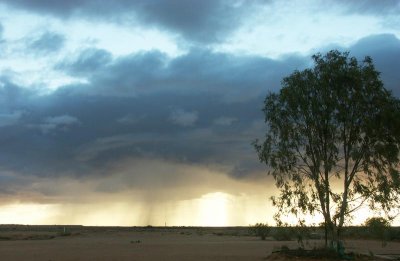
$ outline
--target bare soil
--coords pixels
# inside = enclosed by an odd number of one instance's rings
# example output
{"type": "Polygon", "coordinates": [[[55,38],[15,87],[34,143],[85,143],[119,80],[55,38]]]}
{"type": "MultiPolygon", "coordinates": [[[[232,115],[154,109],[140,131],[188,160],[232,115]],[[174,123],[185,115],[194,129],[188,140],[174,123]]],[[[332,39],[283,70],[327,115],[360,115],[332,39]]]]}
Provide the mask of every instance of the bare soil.
{"type": "MultiPolygon", "coordinates": [[[[0,260],[38,260],[42,261],[75,260],[187,260],[310,260],[287,257],[277,254],[270,255],[273,251],[278,249],[283,245],[293,248],[299,247],[296,241],[275,241],[271,239],[263,241],[256,237],[247,235],[248,228],[149,228],[87,227],[76,226],[64,228],[60,226],[0,226],[0,260]]],[[[364,253],[373,260],[382,260],[380,255],[392,257],[400,256],[400,242],[389,242],[384,248],[380,241],[350,240],[345,242],[346,250],[355,252],[364,253]]],[[[307,247],[311,248],[319,245],[323,242],[317,240],[307,242],[307,247]]]]}

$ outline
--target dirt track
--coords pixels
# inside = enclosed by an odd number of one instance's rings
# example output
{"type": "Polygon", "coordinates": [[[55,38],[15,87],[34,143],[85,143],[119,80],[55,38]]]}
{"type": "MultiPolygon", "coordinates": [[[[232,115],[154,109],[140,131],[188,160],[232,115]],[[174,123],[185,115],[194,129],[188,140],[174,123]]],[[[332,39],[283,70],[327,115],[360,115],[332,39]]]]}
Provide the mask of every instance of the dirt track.
{"type": "MultiPolygon", "coordinates": [[[[151,231],[143,230],[122,231],[114,230],[109,231],[100,229],[96,231],[79,231],[67,236],[53,233],[56,237],[52,239],[6,240],[0,241],[0,260],[52,260],[56,261],[61,260],[264,260],[274,249],[282,245],[297,247],[296,241],[282,242],[268,240],[262,241],[255,237],[239,235],[226,235],[221,232],[217,233],[205,230],[201,231],[188,229],[158,230],[151,231]]],[[[348,250],[368,253],[370,250],[375,254],[400,254],[400,243],[389,243],[384,249],[379,241],[346,241],[348,250]]],[[[38,232],[25,231],[23,235],[31,235],[38,232]]],[[[1,232],[0,236],[10,235],[10,232],[1,232]]],[[[310,241],[310,246],[316,245],[319,241],[310,241]]],[[[15,237],[18,232],[13,232],[15,237]]],[[[19,235],[19,239],[24,238],[19,235]]],[[[44,232],[40,232],[42,236],[44,232]]],[[[47,235],[51,235],[50,231],[47,235]]]]}

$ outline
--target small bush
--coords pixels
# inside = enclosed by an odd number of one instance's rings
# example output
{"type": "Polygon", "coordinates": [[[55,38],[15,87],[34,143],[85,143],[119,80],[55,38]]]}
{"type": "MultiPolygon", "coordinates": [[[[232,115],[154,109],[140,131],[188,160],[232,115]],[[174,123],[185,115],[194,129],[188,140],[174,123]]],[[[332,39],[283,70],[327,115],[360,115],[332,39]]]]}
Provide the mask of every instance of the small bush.
{"type": "Polygon", "coordinates": [[[293,233],[296,237],[297,238],[297,242],[300,248],[305,248],[305,243],[308,244],[308,239],[312,238],[311,237],[311,229],[305,226],[297,226],[292,229],[293,233]]]}
{"type": "Polygon", "coordinates": [[[385,228],[390,227],[390,222],[384,218],[382,217],[370,217],[372,218],[368,218],[365,222],[365,226],[368,226],[366,227],[374,229],[377,228],[385,228]]]}
{"type": "Polygon", "coordinates": [[[282,241],[288,241],[292,240],[292,236],[294,235],[293,229],[291,227],[285,226],[281,226],[283,227],[277,227],[274,233],[273,232],[273,237],[275,240],[282,241]]]}
{"type": "Polygon", "coordinates": [[[260,237],[264,241],[269,234],[271,229],[270,228],[267,223],[263,224],[264,223],[256,223],[255,225],[250,228],[252,234],[253,234],[260,237]]]}
{"type": "Polygon", "coordinates": [[[368,218],[365,222],[365,226],[366,226],[371,237],[373,238],[382,240],[383,244],[384,245],[385,245],[387,240],[388,240],[390,227],[390,222],[384,218],[382,217],[370,217],[372,218],[368,218]]]}
{"type": "Polygon", "coordinates": [[[393,227],[390,227],[389,230],[388,234],[388,239],[391,241],[400,241],[400,230],[397,226],[397,228],[393,227]]]}

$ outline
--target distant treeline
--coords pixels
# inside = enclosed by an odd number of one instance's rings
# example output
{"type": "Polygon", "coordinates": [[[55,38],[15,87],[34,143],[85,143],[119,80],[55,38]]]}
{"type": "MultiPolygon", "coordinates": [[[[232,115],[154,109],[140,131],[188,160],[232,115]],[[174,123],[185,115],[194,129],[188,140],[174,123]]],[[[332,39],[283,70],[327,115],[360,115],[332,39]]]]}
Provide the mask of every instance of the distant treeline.
{"type": "MultiPolygon", "coordinates": [[[[290,241],[291,240],[313,240],[324,239],[324,227],[299,227],[293,226],[281,227],[267,226],[267,230],[257,230],[254,226],[216,227],[173,226],[128,226],[93,226],[71,225],[20,225],[4,224],[0,226],[0,232],[24,232],[28,231],[43,232],[106,232],[123,231],[127,232],[131,231],[140,232],[167,232],[178,233],[184,235],[195,234],[200,235],[204,235],[208,234],[220,236],[260,236],[260,232],[264,235],[264,239],[269,240],[290,241]]],[[[372,239],[392,241],[400,241],[400,226],[387,227],[380,229],[371,229],[371,227],[361,226],[350,226],[344,227],[343,236],[346,239],[372,239]]]]}

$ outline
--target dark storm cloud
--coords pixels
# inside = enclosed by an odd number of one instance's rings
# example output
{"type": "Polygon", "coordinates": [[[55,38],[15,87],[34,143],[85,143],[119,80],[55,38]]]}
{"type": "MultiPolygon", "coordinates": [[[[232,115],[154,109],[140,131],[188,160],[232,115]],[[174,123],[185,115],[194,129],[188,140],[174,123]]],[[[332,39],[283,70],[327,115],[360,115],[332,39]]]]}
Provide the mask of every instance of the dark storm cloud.
{"type": "Polygon", "coordinates": [[[13,112],[0,113],[0,127],[12,125],[17,124],[23,113],[22,111],[11,111],[13,112]]]}
{"type": "Polygon", "coordinates": [[[400,11],[400,2],[397,0],[378,0],[380,1],[372,0],[366,0],[362,1],[354,0],[332,0],[330,1],[338,3],[346,7],[349,12],[362,13],[375,14],[379,15],[392,14],[398,14],[400,11]]]}
{"type": "Polygon", "coordinates": [[[68,58],[68,59],[56,65],[55,68],[61,71],[63,71],[73,76],[87,76],[92,74],[108,65],[112,60],[112,55],[108,51],[100,49],[93,48],[89,48],[82,51],[80,53],[77,57],[72,58],[68,58]]]}
{"type": "Polygon", "coordinates": [[[42,123],[38,125],[38,126],[44,134],[46,134],[55,131],[61,130],[68,131],[70,127],[70,126],[75,125],[79,123],[78,119],[72,116],[68,115],[61,115],[57,116],[54,116],[45,118],[42,123]]]}
{"type": "Polygon", "coordinates": [[[82,93],[94,95],[133,96],[139,93],[145,93],[157,91],[160,83],[165,76],[164,64],[167,58],[164,54],[157,51],[136,54],[125,56],[116,60],[110,64],[111,59],[110,55],[107,51],[101,50],[85,50],[79,56],[77,60],[73,61],[63,61],[54,68],[61,70],[74,76],[80,76],[85,77],[89,80],[89,84],[74,86],[68,86],[58,92],[77,93],[82,93]]]}
{"type": "MultiPolygon", "coordinates": [[[[12,176],[35,177],[72,177],[82,179],[86,177],[111,176],[118,172],[114,167],[121,161],[140,162],[143,158],[191,166],[221,166],[231,177],[248,179],[258,177],[264,168],[258,161],[250,142],[257,138],[261,138],[265,129],[261,109],[266,92],[279,89],[281,79],[296,69],[301,69],[310,64],[310,57],[289,57],[279,60],[250,56],[236,56],[195,49],[185,55],[171,59],[158,51],[131,55],[112,60],[107,52],[100,50],[87,50],[71,60],[63,62],[61,68],[72,74],[87,78],[88,84],[76,86],[66,86],[48,95],[40,95],[21,87],[4,77],[0,79],[0,120],[0,167],[12,176]]],[[[392,35],[378,35],[364,38],[350,48],[352,55],[360,56],[371,55],[387,86],[398,93],[398,75],[394,70],[400,66],[395,58],[399,56],[400,41],[392,35]]],[[[130,163],[119,168],[136,182],[132,186],[141,187],[141,173],[130,163]]],[[[16,185],[20,179],[10,177],[5,181],[16,185]]]]}
{"type": "Polygon", "coordinates": [[[350,48],[351,54],[356,56],[360,58],[367,56],[371,56],[372,57],[377,70],[381,72],[381,77],[384,82],[386,88],[392,90],[394,94],[398,97],[400,97],[400,76],[399,72],[400,64],[400,40],[393,35],[389,34],[384,34],[382,35],[374,35],[364,38],[360,40],[354,45],[350,48]]]}
{"type": "MultiPolygon", "coordinates": [[[[162,53],[152,52],[133,55],[121,58],[109,63],[97,63],[97,57],[108,57],[107,53],[100,50],[85,51],[70,63],[64,62],[62,68],[73,74],[80,72],[90,80],[88,85],[66,87],[48,96],[36,96],[25,102],[23,118],[12,126],[5,127],[1,130],[12,142],[1,149],[10,152],[4,155],[0,159],[4,166],[37,175],[58,175],[66,169],[78,176],[88,175],[101,166],[125,157],[149,157],[190,164],[221,164],[230,165],[241,161],[243,148],[248,152],[252,150],[250,143],[258,132],[253,123],[262,120],[260,109],[267,88],[278,89],[280,77],[293,69],[292,60],[297,64],[302,64],[300,58],[284,61],[275,61],[268,59],[252,57],[237,57],[201,50],[170,60],[162,53]],[[128,96],[129,92],[137,94],[128,96]],[[17,152],[25,148],[23,153],[17,152]]],[[[15,86],[15,93],[23,89],[15,86]]]]}
{"type": "Polygon", "coordinates": [[[176,0],[138,1],[123,0],[111,1],[98,0],[68,1],[28,0],[5,0],[7,4],[18,8],[22,8],[30,11],[54,15],[61,18],[76,17],[110,20],[120,23],[134,24],[138,21],[144,26],[155,26],[181,35],[188,40],[206,43],[219,41],[240,25],[241,19],[258,5],[258,1],[247,2],[243,1],[213,0],[188,0],[184,1],[176,0]]]}
{"type": "Polygon", "coordinates": [[[34,91],[26,89],[27,88],[22,88],[16,84],[15,84],[6,76],[0,74],[0,111],[8,110],[12,110],[24,108],[31,98],[35,95],[34,91]]]}
{"type": "Polygon", "coordinates": [[[64,45],[66,39],[63,35],[52,32],[45,32],[39,36],[34,39],[31,40],[28,47],[32,49],[40,54],[47,53],[56,52],[60,50],[64,45]]]}
{"type": "Polygon", "coordinates": [[[142,21],[156,25],[166,29],[170,29],[182,33],[185,37],[201,42],[216,42],[224,39],[226,35],[240,25],[241,19],[244,16],[251,10],[251,3],[247,2],[218,0],[193,1],[166,0],[162,1],[140,1],[135,5],[136,11],[142,21]]]}
{"type": "Polygon", "coordinates": [[[391,90],[396,97],[400,97],[400,76],[398,72],[398,69],[400,65],[400,60],[396,57],[400,57],[400,40],[394,34],[381,34],[377,35],[372,35],[362,38],[348,48],[338,45],[328,46],[319,50],[319,52],[324,53],[332,49],[337,49],[343,52],[345,51],[349,51],[351,56],[355,56],[361,62],[366,56],[370,56],[372,58],[377,71],[381,73],[380,76],[383,81],[385,88],[391,90]]]}
{"type": "MultiPolygon", "coordinates": [[[[281,61],[253,56],[230,56],[229,54],[217,53],[201,49],[193,49],[188,53],[173,59],[168,58],[165,54],[156,51],[136,54],[123,57],[108,64],[102,62],[100,67],[94,66],[90,63],[82,68],[82,63],[72,63],[66,68],[68,72],[86,72],[89,85],[66,88],[70,91],[81,93],[111,95],[118,96],[151,94],[157,92],[198,93],[210,92],[222,96],[226,102],[248,101],[265,93],[265,85],[277,89],[283,76],[291,71],[306,66],[303,58],[293,56],[281,61]]],[[[103,56],[102,51],[92,59],[96,63],[101,60],[97,56],[103,56]]]]}
{"type": "Polygon", "coordinates": [[[97,0],[72,0],[64,1],[42,0],[4,0],[1,2],[10,6],[23,9],[23,10],[35,12],[41,14],[50,14],[62,18],[62,19],[70,17],[76,14],[76,15],[82,12],[83,10],[88,9],[91,14],[91,12],[95,13],[103,9],[99,9],[102,3],[107,3],[107,1],[97,0]],[[100,6],[95,7],[98,3],[100,6]]]}
{"type": "Polygon", "coordinates": [[[0,161],[3,168],[21,172],[27,175],[48,176],[65,175],[66,171],[76,176],[92,175],[95,171],[98,175],[103,173],[101,169],[111,163],[127,157],[138,158],[156,158],[176,162],[184,162],[190,164],[204,164],[211,163],[232,164],[232,157],[236,158],[243,143],[250,146],[251,136],[242,132],[250,127],[253,121],[261,117],[259,108],[251,106],[247,103],[240,103],[233,108],[229,105],[220,103],[219,98],[203,96],[181,96],[174,94],[154,95],[140,98],[61,96],[54,95],[45,97],[37,97],[24,107],[26,114],[20,115],[18,120],[0,127],[2,143],[0,161]],[[184,118],[177,121],[170,118],[177,111],[176,107],[184,111],[198,111],[198,119],[194,122],[184,118]],[[222,116],[238,118],[238,122],[226,128],[220,126],[214,129],[214,120],[222,116]],[[138,116],[137,122],[119,122],[126,114],[138,116]],[[236,132],[241,133],[237,137],[236,132]]]}

